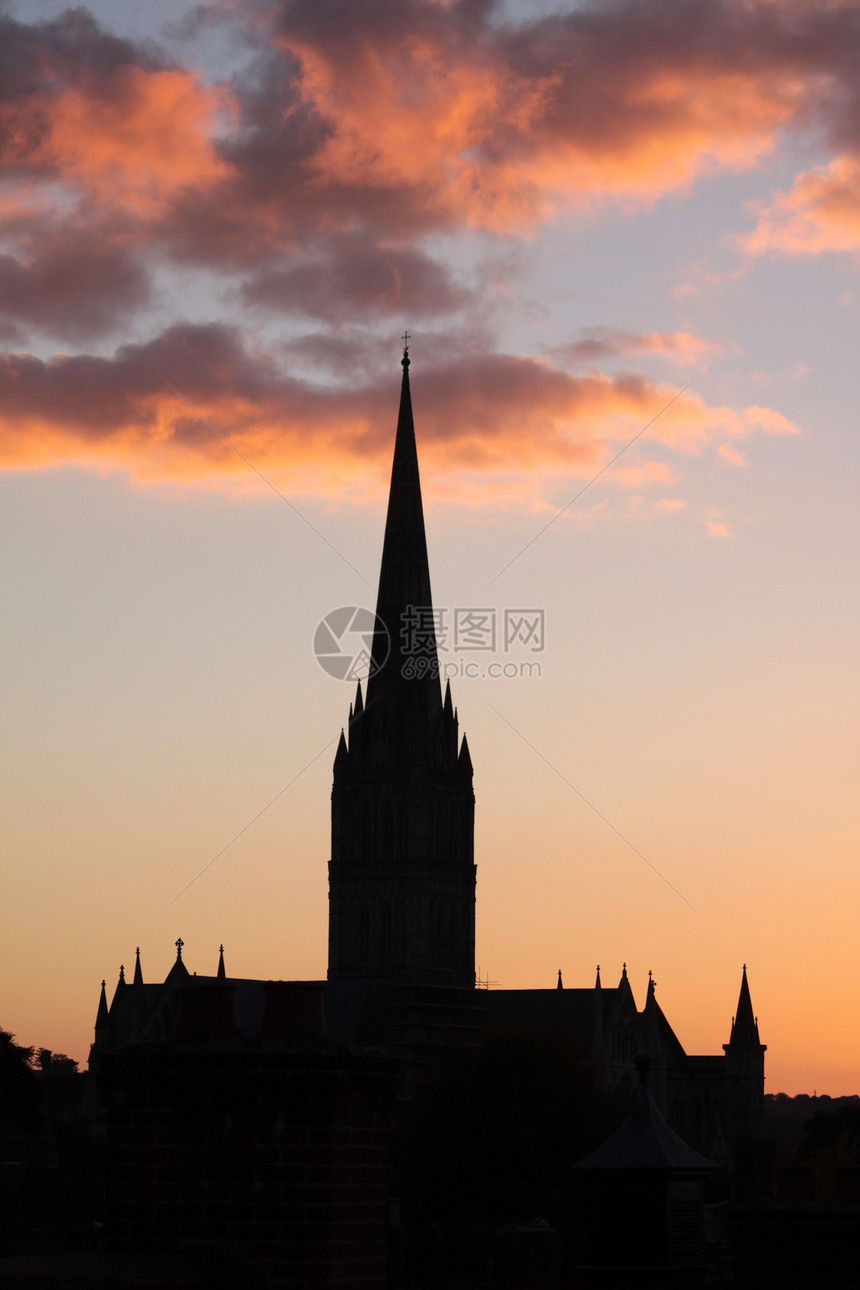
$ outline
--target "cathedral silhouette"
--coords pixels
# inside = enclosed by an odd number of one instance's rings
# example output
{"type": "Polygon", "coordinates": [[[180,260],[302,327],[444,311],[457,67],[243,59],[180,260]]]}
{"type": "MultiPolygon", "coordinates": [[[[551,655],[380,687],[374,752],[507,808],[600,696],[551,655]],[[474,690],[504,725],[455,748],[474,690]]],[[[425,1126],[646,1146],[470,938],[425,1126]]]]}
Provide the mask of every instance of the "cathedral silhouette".
{"type": "MultiPolygon", "coordinates": [[[[227,974],[223,946],[213,975],[190,975],[179,939],[174,963],[164,982],[145,982],[139,950],[130,984],[121,969],[110,1006],[103,981],[89,1063],[104,1091],[105,1116],[130,1116],[137,1071],[166,1072],[168,1052],[203,1079],[209,1052],[231,1051],[235,1081],[222,1096],[241,1098],[241,1081],[259,1078],[249,1054],[297,1040],[311,1047],[324,1070],[379,1087],[382,1101],[435,1063],[451,1042],[477,1043],[486,1028],[531,1025],[563,1030],[592,1059],[605,1085],[636,1088],[634,1057],[646,1051],[650,1058],[650,1093],[674,1131],[710,1158],[738,1170],[759,1134],[763,1109],[765,1045],[761,1044],[745,967],[728,1041],[719,1055],[687,1055],[658,1003],[650,972],[642,1009],[637,1008],[625,965],[616,986],[603,985],[599,967],[592,987],[566,988],[561,976],[546,989],[488,989],[475,982],[474,774],[467,740],[460,733],[449,684],[442,695],[431,614],[425,614],[421,668],[411,666],[401,627],[415,607],[430,611],[432,598],[409,378],[410,356],[405,352],[369,674],[363,691],[360,681],[333,763],[328,969],[326,982],[266,982],[227,974]]],[[[163,1083],[165,1105],[180,1094],[170,1082],[163,1083]]],[[[293,1072],[297,1056],[283,1048],[285,1069],[293,1072]]]]}

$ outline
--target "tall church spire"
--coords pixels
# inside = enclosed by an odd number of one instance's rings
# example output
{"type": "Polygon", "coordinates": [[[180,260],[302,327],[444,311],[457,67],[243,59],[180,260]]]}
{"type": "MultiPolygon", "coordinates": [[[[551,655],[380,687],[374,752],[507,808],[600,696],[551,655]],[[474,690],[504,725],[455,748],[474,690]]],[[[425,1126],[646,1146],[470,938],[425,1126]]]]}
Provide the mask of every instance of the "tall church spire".
{"type": "Polygon", "coordinates": [[[367,684],[366,708],[381,707],[390,733],[403,748],[404,741],[410,743],[413,755],[427,752],[421,746],[438,711],[440,699],[439,672],[433,616],[430,578],[418,461],[409,382],[409,355],[405,348],[402,363],[403,374],[376,609],[379,622],[373,641],[371,671],[367,684]]]}
{"type": "Polygon", "coordinates": [[[360,686],[335,758],[332,797],[332,854],[330,866],[329,977],[395,980],[417,984],[474,985],[475,866],[473,853],[474,809],[471,760],[448,689],[442,701],[409,374],[409,353],[404,349],[402,382],[377,602],[378,627],[372,645],[372,665],[363,701],[360,686]]]}

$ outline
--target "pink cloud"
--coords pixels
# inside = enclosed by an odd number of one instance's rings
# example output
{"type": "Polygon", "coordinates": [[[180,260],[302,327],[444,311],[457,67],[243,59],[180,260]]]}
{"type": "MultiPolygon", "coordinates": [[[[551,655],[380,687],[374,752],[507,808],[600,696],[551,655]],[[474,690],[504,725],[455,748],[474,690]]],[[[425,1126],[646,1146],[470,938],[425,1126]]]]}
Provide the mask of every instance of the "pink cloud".
{"type": "Polygon", "coordinates": [[[852,252],[860,248],[860,153],[836,157],[827,167],[803,173],[796,178],[790,191],[779,195],[761,212],[755,229],[740,241],[751,256],[769,252],[787,255],[817,255],[827,252],[852,252]]]}
{"type": "MultiPolygon", "coordinates": [[[[651,3],[632,6],[621,1],[513,23],[492,3],[368,0],[328,7],[306,0],[216,11],[221,23],[233,12],[254,57],[229,84],[208,86],[153,48],[111,37],[83,10],[70,10],[54,21],[29,25],[0,17],[11,69],[0,98],[0,152],[8,170],[38,185],[62,183],[70,196],[43,217],[77,223],[98,204],[100,218],[123,219],[137,246],[217,269],[244,269],[246,300],[330,317],[335,281],[342,283],[347,309],[382,314],[422,300],[428,313],[456,310],[463,290],[419,245],[427,232],[476,228],[521,234],[558,209],[609,198],[649,201],[718,166],[749,166],[774,146],[780,131],[821,127],[834,138],[856,131],[856,69],[860,40],[850,6],[651,3]]],[[[801,177],[786,218],[764,215],[758,245],[853,238],[855,172],[844,168],[815,183],[801,177]],[[796,225],[813,208],[813,231],[796,225]]],[[[679,332],[667,343],[651,337],[652,352],[698,364],[708,353],[679,332]]],[[[21,246],[10,253],[22,268],[36,269],[21,246]]],[[[594,335],[580,342],[612,345],[618,338],[594,335]]]]}
{"type": "Polygon", "coordinates": [[[201,86],[192,73],[166,64],[150,49],[107,35],[84,9],[68,10],[54,21],[28,26],[4,15],[0,21],[10,75],[6,79],[0,105],[0,156],[7,169],[38,178],[67,181],[76,191],[96,196],[104,203],[151,217],[177,192],[195,183],[211,183],[226,172],[213,147],[214,129],[230,102],[222,91],[201,86]]]}
{"type": "MultiPolygon", "coordinates": [[[[70,462],[97,469],[127,469],[137,480],[235,488],[254,485],[247,468],[167,386],[169,380],[215,424],[257,468],[290,489],[337,496],[346,483],[387,472],[396,403],[396,381],[388,374],[359,386],[319,387],[282,370],[271,354],[250,351],[237,331],[223,326],[196,327],[176,325],[145,345],[123,345],[111,358],[60,355],[47,363],[28,355],[6,355],[0,370],[0,461],[5,469],[29,469],[70,462]]],[[[667,391],[641,376],[570,375],[541,360],[475,351],[427,366],[414,381],[414,400],[421,431],[423,464],[428,480],[457,472],[465,492],[480,492],[479,481],[517,474],[526,489],[546,478],[589,476],[667,403],[667,391]]],[[[726,421],[734,416],[743,433],[791,431],[790,423],[767,409],[710,408],[688,394],[681,396],[649,430],[649,440],[681,453],[698,452],[725,432],[726,421]]],[[[673,480],[665,463],[624,461],[615,483],[658,484],[673,480]]]]}
{"type": "Polygon", "coordinates": [[[684,365],[703,365],[709,357],[725,353],[725,346],[718,342],[708,341],[690,331],[680,331],[672,333],[637,333],[605,327],[584,328],[581,339],[556,348],[554,353],[575,363],[586,363],[637,354],[652,353],[684,365]]]}
{"type": "Polygon", "coordinates": [[[88,226],[67,221],[59,224],[49,220],[31,225],[19,242],[19,256],[0,255],[0,314],[12,325],[21,324],[74,340],[88,339],[104,332],[150,300],[150,278],[122,229],[95,220],[88,226]]]}
{"type": "Polygon", "coordinates": [[[337,322],[346,315],[354,318],[399,312],[412,319],[456,312],[471,300],[474,294],[458,283],[450,269],[421,250],[410,246],[378,244],[364,236],[350,235],[324,240],[304,257],[268,266],[245,282],[240,294],[247,305],[260,305],[282,313],[304,315],[337,322]]]}

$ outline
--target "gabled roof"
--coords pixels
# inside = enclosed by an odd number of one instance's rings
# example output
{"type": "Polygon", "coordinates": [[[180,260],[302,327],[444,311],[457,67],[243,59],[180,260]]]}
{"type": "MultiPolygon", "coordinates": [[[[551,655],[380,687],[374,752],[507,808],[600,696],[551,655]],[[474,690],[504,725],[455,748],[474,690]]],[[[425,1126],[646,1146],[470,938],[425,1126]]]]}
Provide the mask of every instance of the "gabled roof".
{"type": "MultiPolygon", "coordinates": [[[[589,988],[566,988],[508,990],[496,989],[481,992],[488,1024],[498,1024],[508,1028],[520,1025],[539,1025],[551,1028],[560,1027],[567,1031],[577,1043],[590,1046],[594,1033],[595,1011],[595,992],[589,988]]],[[[604,995],[613,995],[615,990],[603,990],[604,995]]]]}
{"type": "Polygon", "coordinates": [[[676,1064],[686,1059],[686,1055],[682,1046],[656,999],[655,984],[649,972],[649,982],[643,1018],[644,1033],[647,1037],[646,1044],[655,1054],[659,1053],[665,1064],[676,1064]]]}

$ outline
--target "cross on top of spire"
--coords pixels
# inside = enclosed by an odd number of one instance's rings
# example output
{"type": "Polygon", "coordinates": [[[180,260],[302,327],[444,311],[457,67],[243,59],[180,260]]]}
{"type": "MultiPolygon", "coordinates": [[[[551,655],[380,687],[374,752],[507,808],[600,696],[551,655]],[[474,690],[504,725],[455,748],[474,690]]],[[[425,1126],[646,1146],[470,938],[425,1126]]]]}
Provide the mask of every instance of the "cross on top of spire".
{"type": "Polygon", "coordinates": [[[402,339],[404,343],[404,347],[402,365],[405,369],[409,367],[410,363],[408,351],[408,344],[410,337],[408,330],[404,332],[402,339]]]}
{"type": "Polygon", "coordinates": [[[180,936],[175,943],[177,950],[177,959],[181,959],[182,955],[182,949],[184,945],[184,942],[180,936]]]}

